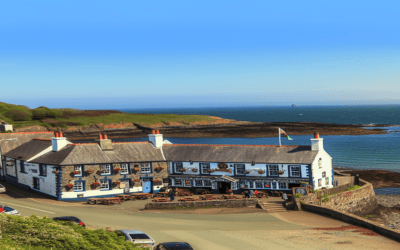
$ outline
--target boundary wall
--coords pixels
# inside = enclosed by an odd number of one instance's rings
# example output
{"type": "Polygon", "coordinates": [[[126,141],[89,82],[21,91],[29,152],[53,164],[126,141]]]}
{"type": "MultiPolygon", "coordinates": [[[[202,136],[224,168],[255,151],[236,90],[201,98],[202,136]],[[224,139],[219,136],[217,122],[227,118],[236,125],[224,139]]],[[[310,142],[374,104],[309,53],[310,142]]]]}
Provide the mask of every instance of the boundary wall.
{"type": "Polygon", "coordinates": [[[151,209],[174,209],[174,207],[206,207],[204,206],[213,207],[217,207],[219,206],[231,208],[248,207],[256,207],[258,200],[256,199],[243,199],[239,200],[219,200],[203,201],[199,201],[177,202],[169,202],[165,203],[163,202],[157,203],[159,202],[148,203],[144,206],[146,210],[151,209]]]}

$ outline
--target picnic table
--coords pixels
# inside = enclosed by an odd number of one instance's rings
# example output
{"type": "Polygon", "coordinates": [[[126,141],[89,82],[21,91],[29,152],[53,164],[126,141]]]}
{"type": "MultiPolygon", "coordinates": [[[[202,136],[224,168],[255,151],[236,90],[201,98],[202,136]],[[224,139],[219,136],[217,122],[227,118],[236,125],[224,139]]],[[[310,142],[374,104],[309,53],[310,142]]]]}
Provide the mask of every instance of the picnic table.
{"type": "Polygon", "coordinates": [[[103,202],[103,198],[89,198],[87,202],[89,204],[99,204],[103,202]]]}
{"type": "Polygon", "coordinates": [[[208,194],[211,192],[207,189],[196,189],[195,192],[195,194],[204,194],[202,195],[207,194],[208,194]]]}
{"type": "Polygon", "coordinates": [[[177,190],[176,193],[177,196],[192,196],[193,194],[188,190],[177,190]]]}
{"type": "Polygon", "coordinates": [[[102,204],[107,205],[111,205],[116,203],[121,204],[121,202],[124,202],[118,197],[110,197],[108,198],[103,198],[103,200],[102,204]]]}
{"type": "Polygon", "coordinates": [[[223,195],[222,198],[225,199],[241,199],[239,198],[238,198],[234,195],[223,195]]]}
{"type": "Polygon", "coordinates": [[[168,198],[164,197],[156,197],[151,201],[154,202],[168,202],[168,198]]]}
{"type": "Polygon", "coordinates": [[[168,197],[168,192],[158,192],[156,195],[156,196],[163,197],[168,197]]]}
{"type": "Polygon", "coordinates": [[[179,198],[179,201],[197,201],[197,199],[195,199],[192,197],[182,197],[184,198],[179,198]]]}
{"type": "Polygon", "coordinates": [[[134,194],[130,194],[136,199],[138,199],[142,200],[150,198],[153,198],[153,194],[147,193],[132,193],[134,194]]]}
{"type": "Polygon", "coordinates": [[[131,196],[133,195],[124,194],[120,194],[115,196],[118,197],[122,200],[135,200],[135,197],[131,196]]]}
{"type": "Polygon", "coordinates": [[[216,200],[220,198],[214,196],[214,194],[206,194],[203,196],[199,196],[200,199],[205,200],[216,200]]]}

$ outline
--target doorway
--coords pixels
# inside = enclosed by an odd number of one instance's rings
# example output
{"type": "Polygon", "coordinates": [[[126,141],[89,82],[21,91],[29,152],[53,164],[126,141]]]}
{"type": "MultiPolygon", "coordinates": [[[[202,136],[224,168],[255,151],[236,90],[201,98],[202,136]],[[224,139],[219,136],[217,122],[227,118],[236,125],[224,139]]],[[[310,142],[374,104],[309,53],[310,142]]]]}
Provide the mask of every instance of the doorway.
{"type": "Polygon", "coordinates": [[[219,182],[218,186],[219,188],[219,193],[222,194],[227,194],[230,192],[228,192],[230,188],[230,186],[231,186],[229,182],[219,182]]]}

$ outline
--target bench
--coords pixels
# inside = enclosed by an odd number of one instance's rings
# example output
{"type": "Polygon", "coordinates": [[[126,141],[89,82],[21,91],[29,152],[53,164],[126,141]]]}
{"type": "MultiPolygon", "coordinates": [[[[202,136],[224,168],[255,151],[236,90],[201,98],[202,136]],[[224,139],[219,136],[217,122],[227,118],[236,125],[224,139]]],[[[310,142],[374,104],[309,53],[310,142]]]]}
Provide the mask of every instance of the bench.
{"type": "Polygon", "coordinates": [[[99,204],[103,202],[103,198],[89,198],[87,202],[89,204],[99,204]]]}
{"type": "Polygon", "coordinates": [[[190,201],[196,201],[198,200],[191,197],[186,197],[184,198],[179,198],[179,201],[185,201],[183,202],[190,201]]]}
{"type": "Polygon", "coordinates": [[[116,197],[114,198],[103,198],[103,203],[101,204],[107,205],[111,205],[116,203],[121,204],[123,202],[120,198],[116,197]]]}
{"type": "Polygon", "coordinates": [[[162,197],[157,197],[153,199],[152,202],[168,202],[168,198],[162,197]]]}

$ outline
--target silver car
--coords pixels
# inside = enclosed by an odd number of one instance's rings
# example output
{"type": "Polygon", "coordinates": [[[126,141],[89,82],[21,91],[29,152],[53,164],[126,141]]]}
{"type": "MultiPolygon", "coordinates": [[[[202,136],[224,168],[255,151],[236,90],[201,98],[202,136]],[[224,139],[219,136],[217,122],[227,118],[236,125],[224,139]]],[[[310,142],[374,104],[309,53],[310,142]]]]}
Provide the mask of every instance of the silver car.
{"type": "Polygon", "coordinates": [[[2,185],[0,183],[0,193],[5,193],[6,192],[6,188],[2,185]]]}
{"type": "Polygon", "coordinates": [[[130,241],[135,244],[140,244],[145,247],[150,247],[152,248],[155,244],[155,242],[150,236],[143,232],[138,230],[115,230],[122,233],[127,241],[130,241]]]}
{"type": "Polygon", "coordinates": [[[20,213],[16,210],[8,206],[6,206],[0,205],[0,213],[2,213],[12,215],[20,215],[20,213]]]}

